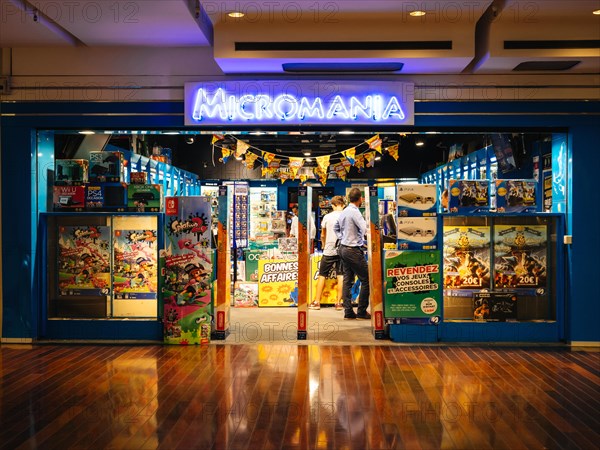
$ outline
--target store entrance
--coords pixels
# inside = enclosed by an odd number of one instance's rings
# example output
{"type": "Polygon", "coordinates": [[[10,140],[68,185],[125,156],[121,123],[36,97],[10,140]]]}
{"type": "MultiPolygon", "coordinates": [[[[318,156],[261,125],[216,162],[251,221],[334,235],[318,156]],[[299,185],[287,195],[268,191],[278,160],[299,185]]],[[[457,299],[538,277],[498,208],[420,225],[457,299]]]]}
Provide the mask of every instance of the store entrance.
{"type": "MultiPolygon", "coordinates": [[[[112,132],[109,138],[97,139],[67,132],[39,133],[38,163],[55,169],[38,177],[39,198],[47,198],[43,218],[49,255],[60,255],[48,264],[43,285],[48,329],[68,333],[71,319],[162,321],[165,343],[187,343],[219,338],[235,342],[367,342],[383,334],[402,341],[413,336],[393,334],[391,329],[414,332],[417,340],[439,339],[440,320],[445,328],[483,320],[512,322],[543,321],[552,333],[560,324],[560,280],[550,274],[551,261],[560,266],[560,250],[546,239],[561,230],[560,217],[551,213],[565,210],[564,139],[561,134],[453,133],[374,134],[310,133],[215,134],[196,131],[112,132]],[[317,290],[325,246],[321,234],[335,197],[346,199],[353,188],[359,189],[366,201],[358,210],[368,223],[366,260],[369,268],[371,321],[344,320],[344,312],[334,306],[340,301],[338,273],[326,272],[321,291],[317,290]],[[490,303],[496,302],[495,291],[512,294],[519,307],[492,318],[490,303]],[[480,307],[488,305],[490,312],[473,308],[475,294],[480,307]],[[449,203],[437,200],[450,190],[449,203]],[[480,293],[494,294],[493,300],[485,300],[480,293]],[[514,239],[506,245],[499,244],[507,236],[514,239]],[[64,330],[56,325],[66,318],[64,330]]],[[[350,294],[355,300],[363,288],[353,281],[350,294]]]]}

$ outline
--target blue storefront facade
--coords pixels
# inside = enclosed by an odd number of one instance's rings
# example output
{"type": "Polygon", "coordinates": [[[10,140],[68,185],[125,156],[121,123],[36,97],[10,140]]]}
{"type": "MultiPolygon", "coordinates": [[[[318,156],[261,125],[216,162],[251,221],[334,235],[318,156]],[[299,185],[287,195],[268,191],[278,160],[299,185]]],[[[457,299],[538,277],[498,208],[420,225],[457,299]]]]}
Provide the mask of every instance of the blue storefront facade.
{"type": "MultiPolygon", "coordinates": [[[[180,129],[184,127],[184,102],[25,102],[3,103],[0,110],[1,118],[2,268],[2,342],[25,342],[45,339],[44,297],[41,292],[43,266],[40,212],[44,212],[45,193],[38,192],[38,180],[49,167],[43,152],[38,152],[38,131],[68,129],[180,129]]],[[[598,264],[595,258],[600,251],[600,238],[597,232],[600,215],[595,194],[595,180],[600,170],[600,154],[597,150],[600,139],[600,102],[436,102],[415,102],[415,126],[385,130],[390,132],[440,130],[473,132],[493,130],[532,131],[563,133],[567,136],[567,192],[563,233],[573,241],[562,246],[564,266],[555,269],[564,293],[564,309],[559,315],[564,331],[564,341],[575,344],[600,342],[598,322],[600,318],[600,286],[596,280],[598,264]]],[[[156,322],[107,321],[75,326],[104,327],[102,333],[108,339],[161,340],[160,329],[156,322]]],[[[482,340],[475,334],[463,340],[470,341],[482,340]]]]}

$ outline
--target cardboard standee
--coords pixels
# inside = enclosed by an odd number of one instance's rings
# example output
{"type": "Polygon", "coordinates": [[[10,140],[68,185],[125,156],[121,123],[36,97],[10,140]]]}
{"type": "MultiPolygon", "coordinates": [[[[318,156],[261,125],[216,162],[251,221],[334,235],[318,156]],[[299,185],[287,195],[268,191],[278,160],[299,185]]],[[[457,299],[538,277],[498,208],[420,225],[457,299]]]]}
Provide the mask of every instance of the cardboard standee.
{"type": "Polygon", "coordinates": [[[365,210],[368,228],[367,239],[368,251],[370,260],[368,265],[369,271],[370,293],[371,323],[373,332],[375,339],[385,339],[383,308],[383,296],[381,279],[383,279],[382,266],[381,233],[379,226],[378,199],[378,191],[376,186],[365,187],[365,210]]]}
{"type": "Polygon", "coordinates": [[[224,185],[219,187],[218,210],[217,249],[217,293],[215,301],[216,323],[214,340],[225,340],[229,333],[231,294],[230,284],[231,276],[230,271],[231,251],[231,246],[229,213],[232,200],[232,187],[224,185]]]}
{"type": "Polygon", "coordinates": [[[308,229],[309,219],[312,208],[312,187],[300,187],[298,193],[298,292],[298,325],[297,340],[307,340],[307,335],[308,308],[310,289],[310,246],[308,229]]]}

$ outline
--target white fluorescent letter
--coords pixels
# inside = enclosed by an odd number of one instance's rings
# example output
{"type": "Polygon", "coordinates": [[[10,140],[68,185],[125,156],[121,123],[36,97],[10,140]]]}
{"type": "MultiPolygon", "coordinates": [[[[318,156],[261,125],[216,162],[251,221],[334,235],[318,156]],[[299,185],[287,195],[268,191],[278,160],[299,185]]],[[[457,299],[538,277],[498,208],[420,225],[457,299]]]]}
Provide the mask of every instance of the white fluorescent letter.
{"type": "Polygon", "coordinates": [[[348,118],[349,114],[347,109],[341,97],[342,96],[337,95],[333,100],[327,114],[327,118],[330,119],[337,115],[338,115],[342,118],[348,118]]]}
{"type": "Polygon", "coordinates": [[[389,101],[383,113],[382,118],[385,120],[389,118],[389,116],[397,116],[399,120],[405,120],[405,115],[396,97],[392,96],[389,101]]]}
{"type": "Polygon", "coordinates": [[[321,97],[316,97],[312,105],[313,106],[309,105],[308,99],[306,97],[302,97],[298,113],[298,118],[302,120],[305,118],[305,115],[308,115],[308,117],[312,117],[316,116],[321,119],[324,117],[324,109],[322,103],[321,97]]]}
{"type": "Polygon", "coordinates": [[[223,120],[227,119],[229,115],[226,107],[225,92],[222,88],[218,88],[211,100],[209,98],[207,92],[202,88],[198,90],[196,95],[192,117],[195,120],[201,121],[204,117],[213,118],[219,115],[223,120]]]}
{"type": "Polygon", "coordinates": [[[288,95],[283,94],[274,99],[273,106],[274,112],[277,117],[283,120],[286,120],[291,118],[297,113],[299,106],[297,101],[295,97],[288,95]],[[285,111],[283,107],[285,103],[287,107],[288,111],[285,111]]]}
{"type": "Polygon", "coordinates": [[[371,96],[365,97],[365,102],[363,105],[356,97],[352,96],[350,100],[351,118],[355,120],[357,119],[357,112],[360,112],[365,118],[372,119],[373,104],[373,100],[371,96]]]}
{"type": "Polygon", "coordinates": [[[254,114],[251,113],[246,111],[245,106],[246,103],[255,103],[255,99],[253,95],[244,95],[240,98],[239,103],[239,109],[238,107],[239,113],[241,118],[245,119],[250,120],[254,119],[254,114]]]}

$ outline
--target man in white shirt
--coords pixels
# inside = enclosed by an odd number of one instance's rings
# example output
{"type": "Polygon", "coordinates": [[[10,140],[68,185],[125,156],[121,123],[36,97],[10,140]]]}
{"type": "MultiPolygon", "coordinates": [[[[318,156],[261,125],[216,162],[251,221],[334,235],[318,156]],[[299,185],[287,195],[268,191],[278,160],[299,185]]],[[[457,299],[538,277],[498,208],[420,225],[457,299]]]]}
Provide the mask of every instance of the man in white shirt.
{"type": "Polygon", "coordinates": [[[326,278],[328,278],[333,271],[337,279],[337,297],[334,309],[339,310],[343,309],[342,302],[342,296],[343,276],[341,264],[336,245],[337,239],[334,229],[336,223],[344,208],[344,199],[340,196],[334,196],[330,202],[334,210],[324,216],[321,225],[321,241],[323,249],[323,256],[320,263],[315,298],[309,305],[309,309],[320,309],[320,302],[326,278]]]}

